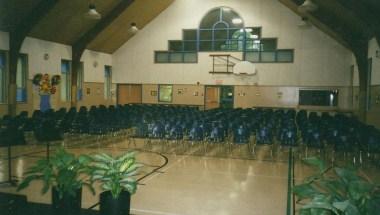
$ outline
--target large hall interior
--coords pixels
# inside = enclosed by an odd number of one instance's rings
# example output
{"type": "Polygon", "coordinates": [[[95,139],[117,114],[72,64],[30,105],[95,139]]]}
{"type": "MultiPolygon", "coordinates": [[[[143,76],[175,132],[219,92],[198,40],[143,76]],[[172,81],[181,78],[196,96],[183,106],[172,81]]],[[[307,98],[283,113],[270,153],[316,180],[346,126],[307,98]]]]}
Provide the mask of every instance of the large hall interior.
{"type": "Polygon", "coordinates": [[[0,215],[268,215],[378,215],[380,207],[380,0],[94,0],[0,0],[0,215]]]}

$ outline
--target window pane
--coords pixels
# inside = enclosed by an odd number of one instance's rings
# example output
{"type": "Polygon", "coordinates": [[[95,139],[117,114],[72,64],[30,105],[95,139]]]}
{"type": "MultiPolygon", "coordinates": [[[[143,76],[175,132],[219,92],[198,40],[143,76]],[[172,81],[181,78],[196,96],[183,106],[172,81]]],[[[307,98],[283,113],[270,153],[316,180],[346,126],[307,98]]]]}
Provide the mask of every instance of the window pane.
{"type": "Polygon", "coordinates": [[[200,30],[200,40],[212,40],[212,30],[200,30]]]}
{"type": "Polygon", "coordinates": [[[175,53],[170,53],[170,62],[173,63],[178,63],[183,62],[183,54],[181,52],[177,53],[173,52],[175,53]]]}
{"type": "Polygon", "coordinates": [[[261,45],[261,50],[264,51],[272,51],[276,50],[277,46],[277,42],[276,39],[263,39],[260,41],[261,45]]]}
{"type": "Polygon", "coordinates": [[[182,45],[182,41],[169,41],[169,51],[182,51],[183,49],[182,45]]]}
{"type": "Polygon", "coordinates": [[[246,61],[255,62],[259,62],[260,60],[260,52],[246,52],[245,55],[245,59],[246,61]]]}
{"type": "Polygon", "coordinates": [[[215,41],[214,44],[214,50],[217,51],[225,50],[229,50],[230,48],[228,44],[228,41],[224,40],[225,41],[221,40],[223,41],[215,41]]]}
{"type": "Polygon", "coordinates": [[[207,29],[207,28],[210,29],[213,27],[214,23],[218,22],[220,19],[220,8],[215,8],[217,9],[214,9],[208,13],[206,15],[202,20],[200,26],[200,28],[207,29]]]}
{"type": "Polygon", "coordinates": [[[6,56],[4,52],[0,52],[0,103],[5,103],[6,101],[6,89],[7,86],[6,81],[6,56]]]}
{"type": "Polygon", "coordinates": [[[61,93],[60,91],[61,97],[61,101],[70,101],[71,99],[71,62],[67,60],[62,60],[61,63],[61,93]]]}
{"type": "Polygon", "coordinates": [[[277,61],[280,62],[293,62],[293,50],[278,50],[277,53],[277,61]]]}
{"type": "Polygon", "coordinates": [[[261,52],[261,62],[275,62],[276,60],[276,52],[261,52]]]}
{"type": "Polygon", "coordinates": [[[26,55],[23,54],[19,56],[17,63],[16,82],[16,88],[17,86],[16,95],[16,101],[19,102],[26,102],[27,97],[26,99],[27,94],[26,90],[27,76],[27,55],[26,55]]]}
{"type": "Polygon", "coordinates": [[[83,66],[83,62],[80,62],[79,68],[77,76],[77,100],[80,101],[83,99],[83,89],[84,75],[83,66]]]}
{"type": "Polygon", "coordinates": [[[224,39],[228,39],[228,31],[226,30],[215,30],[214,33],[214,40],[219,40],[220,38],[220,40],[224,39]]]}
{"type": "Polygon", "coordinates": [[[104,77],[105,75],[104,82],[104,97],[106,100],[111,99],[111,93],[112,77],[112,67],[106,65],[104,68],[104,77]]]}
{"type": "Polygon", "coordinates": [[[159,85],[159,102],[172,102],[172,86],[170,85],[159,85]]]}
{"type": "Polygon", "coordinates": [[[183,40],[197,40],[197,30],[195,29],[192,29],[188,30],[183,30],[183,40]]]}
{"type": "Polygon", "coordinates": [[[184,41],[184,51],[197,51],[197,41],[184,41]]]}
{"type": "Polygon", "coordinates": [[[197,53],[184,53],[184,62],[187,63],[197,63],[197,53]]]}
{"type": "Polygon", "coordinates": [[[249,50],[260,51],[260,42],[259,40],[255,40],[250,39],[246,40],[246,50],[249,50]]]}
{"type": "Polygon", "coordinates": [[[212,51],[212,41],[200,41],[200,46],[199,44],[200,48],[199,46],[200,51],[212,51]]]}
{"type": "Polygon", "coordinates": [[[168,63],[169,61],[169,53],[167,52],[156,52],[155,55],[156,63],[168,63]]]}
{"type": "Polygon", "coordinates": [[[339,91],[337,90],[300,90],[299,93],[299,105],[323,106],[337,106],[338,104],[338,99],[339,91]]]}

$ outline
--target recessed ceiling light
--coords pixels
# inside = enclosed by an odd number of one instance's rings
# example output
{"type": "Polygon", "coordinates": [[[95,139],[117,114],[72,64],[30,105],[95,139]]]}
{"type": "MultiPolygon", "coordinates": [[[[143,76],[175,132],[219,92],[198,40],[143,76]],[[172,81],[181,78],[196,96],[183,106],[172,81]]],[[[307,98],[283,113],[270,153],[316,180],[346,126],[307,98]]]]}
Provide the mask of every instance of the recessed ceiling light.
{"type": "Polygon", "coordinates": [[[234,18],[233,20],[232,18],[232,23],[235,24],[241,24],[243,22],[241,18],[234,18]]]}
{"type": "Polygon", "coordinates": [[[258,35],[254,34],[249,36],[251,37],[249,38],[254,39],[258,39],[258,35]]]}
{"type": "Polygon", "coordinates": [[[85,15],[87,18],[92,19],[101,19],[101,14],[97,12],[95,4],[91,3],[89,5],[89,9],[87,13],[85,15]]]}
{"type": "Polygon", "coordinates": [[[260,40],[254,40],[255,45],[256,44],[259,44],[260,42],[260,40]]]}
{"type": "Polygon", "coordinates": [[[311,0],[305,0],[303,4],[298,7],[298,11],[301,12],[313,12],[317,10],[318,9],[318,5],[316,4],[311,0]]]}

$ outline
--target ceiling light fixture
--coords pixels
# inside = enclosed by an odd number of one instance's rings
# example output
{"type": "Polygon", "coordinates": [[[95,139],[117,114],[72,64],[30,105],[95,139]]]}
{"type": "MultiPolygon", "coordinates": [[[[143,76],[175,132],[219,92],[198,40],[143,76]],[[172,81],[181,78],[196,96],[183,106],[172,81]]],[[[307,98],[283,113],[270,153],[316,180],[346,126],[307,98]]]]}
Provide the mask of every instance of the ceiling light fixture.
{"type": "Polygon", "coordinates": [[[135,34],[139,31],[139,30],[136,23],[134,21],[133,23],[132,21],[131,26],[129,30],[130,33],[135,34]]]}
{"type": "Polygon", "coordinates": [[[318,5],[316,4],[311,0],[305,0],[303,4],[298,7],[298,11],[301,12],[305,13],[306,12],[313,12],[317,10],[318,9],[318,5]]]}
{"type": "Polygon", "coordinates": [[[91,3],[89,5],[89,9],[87,13],[86,12],[85,16],[90,19],[94,19],[96,20],[101,19],[101,14],[97,12],[95,4],[91,3]]]}
{"type": "Polygon", "coordinates": [[[233,20],[232,18],[232,23],[235,24],[241,24],[243,22],[241,18],[234,18],[233,20]]]}
{"type": "Polygon", "coordinates": [[[302,17],[302,20],[298,23],[298,27],[301,28],[306,29],[312,27],[312,26],[308,18],[306,17],[302,17]]]}

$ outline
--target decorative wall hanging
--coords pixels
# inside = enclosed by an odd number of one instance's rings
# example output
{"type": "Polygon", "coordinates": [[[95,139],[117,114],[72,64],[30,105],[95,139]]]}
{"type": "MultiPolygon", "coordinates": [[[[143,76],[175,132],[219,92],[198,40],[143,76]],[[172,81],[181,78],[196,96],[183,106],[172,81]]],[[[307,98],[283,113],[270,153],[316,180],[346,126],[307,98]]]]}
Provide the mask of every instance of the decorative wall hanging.
{"type": "Polygon", "coordinates": [[[61,79],[59,75],[55,75],[50,78],[50,75],[45,73],[45,74],[38,73],[33,77],[33,81],[32,82],[34,85],[38,87],[38,89],[40,97],[40,109],[43,113],[44,112],[50,109],[51,109],[50,100],[50,95],[55,94],[56,92],[56,86],[60,84],[61,79]]]}

